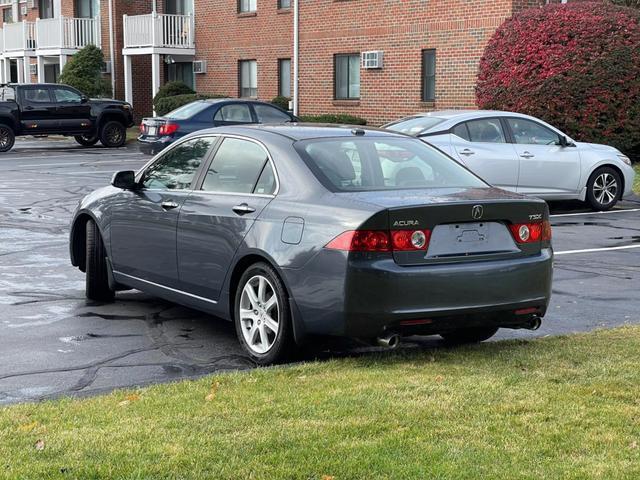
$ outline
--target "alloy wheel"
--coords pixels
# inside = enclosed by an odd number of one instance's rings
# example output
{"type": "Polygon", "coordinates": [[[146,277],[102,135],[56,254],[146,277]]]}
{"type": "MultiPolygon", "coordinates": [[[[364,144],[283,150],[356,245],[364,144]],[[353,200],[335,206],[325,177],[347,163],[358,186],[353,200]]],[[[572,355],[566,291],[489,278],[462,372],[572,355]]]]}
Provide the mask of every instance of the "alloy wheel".
{"type": "Polygon", "coordinates": [[[609,204],[617,198],[618,190],[618,183],[615,177],[609,173],[605,172],[597,176],[593,184],[593,194],[597,202],[603,205],[609,204]]]}
{"type": "Polygon", "coordinates": [[[123,133],[122,135],[122,130],[116,126],[112,126],[107,130],[106,135],[108,142],[112,145],[117,145],[122,141],[123,133]]]}
{"type": "Polygon", "coordinates": [[[239,310],[242,333],[247,346],[256,354],[265,354],[270,350],[275,342],[280,328],[280,308],[277,295],[273,285],[267,278],[261,275],[255,275],[247,281],[242,291],[239,310]]]}
{"type": "Polygon", "coordinates": [[[3,127],[1,128],[0,129],[0,149],[8,147],[11,141],[11,136],[7,128],[3,127]]]}

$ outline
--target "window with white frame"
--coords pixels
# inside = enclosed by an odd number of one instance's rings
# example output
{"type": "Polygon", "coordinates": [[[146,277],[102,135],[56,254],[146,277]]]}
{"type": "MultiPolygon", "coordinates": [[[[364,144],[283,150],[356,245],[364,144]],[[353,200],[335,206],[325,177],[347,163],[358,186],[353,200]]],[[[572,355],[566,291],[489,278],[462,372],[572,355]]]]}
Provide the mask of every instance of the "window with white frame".
{"type": "Polygon", "coordinates": [[[257,97],[257,60],[243,60],[239,62],[239,97],[250,97],[254,98],[257,97]]]}
{"type": "Polygon", "coordinates": [[[352,54],[337,54],[334,58],[335,90],[334,95],[336,100],[351,99],[360,99],[360,53],[352,54]]]}
{"type": "Polygon", "coordinates": [[[291,59],[279,59],[278,64],[279,96],[291,98],[291,59]]]}
{"type": "Polygon", "coordinates": [[[278,8],[281,9],[286,9],[291,8],[291,0],[278,0],[278,8]]]}
{"type": "Polygon", "coordinates": [[[238,0],[238,12],[241,13],[256,12],[257,10],[257,0],[238,0]]]}

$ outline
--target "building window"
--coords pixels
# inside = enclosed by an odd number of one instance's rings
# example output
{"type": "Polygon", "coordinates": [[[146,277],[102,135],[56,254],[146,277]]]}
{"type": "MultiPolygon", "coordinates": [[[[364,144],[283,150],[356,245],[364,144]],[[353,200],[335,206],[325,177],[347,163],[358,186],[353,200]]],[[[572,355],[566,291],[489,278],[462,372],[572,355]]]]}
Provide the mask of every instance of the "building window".
{"type": "Polygon", "coordinates": [[[239,61],[239,97],[257,97],[257,60],[245,60],[243,61],[239,61]]]}
{"type": "Polygon", "coordinates": [[[75,0],[75,15],[80,18],[92,18],[96,17],[99,13],[99,0],[75,0]]]}
{"type": "Polygon", "coordinates": [[[335,87],[335,99],[360,99],[360,54],[339,54],[334,57],[335,87]]]}
{"type": "Polygon", "coordinates": [[[38,0],[39,18],[42,19],[48,19],[54,17],[53,6],[53,0],[38,0]]]}
{"type": "Polygon", "coordinates": [[[291,6],[291,0],[278,0],[278,8],[281,9],[289,9],[291,6]]]}
{"type": "Polygon", "coordinates": [[[278,91],[280,96],[291,98],[291,59],[278,59],[278,91]]]}
{"type": "Polygon", "coordinates": [[[195,88],[193,68],[193,62],[177,62],[166,64],[165,77],[167,81],[179,81],[185,84],[191,88],[195,88]]]}
{"type": "Polygon", "coordinates": [[[12,8],[6,8],[4,9],[3,10],[3,22],[6,23],[12,23],[13,21],[12,8]]]}
{"type": "Polygon", "coordinates": [[[257,0],[238,0],[238,12],[241,13],[256,12],[257,10],[257,0]]]}
{"type": "Polygon", "coordinates": [[[436,49],[428,49],[422,51],[422,101],[429,102],[435,101],[435,90],[436,68],[436,49]]]}

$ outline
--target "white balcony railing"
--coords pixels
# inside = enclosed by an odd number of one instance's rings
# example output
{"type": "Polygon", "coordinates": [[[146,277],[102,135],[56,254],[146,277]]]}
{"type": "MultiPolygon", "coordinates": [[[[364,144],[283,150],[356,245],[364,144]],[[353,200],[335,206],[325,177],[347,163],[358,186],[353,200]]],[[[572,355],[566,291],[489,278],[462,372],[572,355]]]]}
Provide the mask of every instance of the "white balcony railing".
{"type": "Polygon", "coordinates": [[[178,48],[191,49],[195,47],[194,36],[194,21],[192,15],[154,14],[146,14],[148,15],[124,16],[124,48],[149,47],[178,48]]]}
{"type": "Polygon", "coordinates": [[[67,49],[80,49],[91,44],[100,47],[101,43],[100,18],[78,18],[60,17],[51,19],[40,19],[36,21],[37,41],[37,45],[38,49],[50,49],[54,48],[67,49]]]}
{"type": "Polygon", "coordinates": [[[35,22],[22,21],[22,22],[4,24],[3,36],[4,44],[4,51],[9,52],[27,50],[32,50],[36,48],[36,35],[35,22]]]}

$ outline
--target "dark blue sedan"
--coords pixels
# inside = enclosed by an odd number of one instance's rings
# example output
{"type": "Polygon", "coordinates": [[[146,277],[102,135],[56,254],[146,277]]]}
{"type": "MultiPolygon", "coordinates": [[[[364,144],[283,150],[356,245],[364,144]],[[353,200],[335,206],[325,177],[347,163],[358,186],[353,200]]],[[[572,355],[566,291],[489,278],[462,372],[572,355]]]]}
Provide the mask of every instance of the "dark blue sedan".
{"type": "Polygon", "coordinates": [[[253,100],[225,98],[221,99],[211,99],[195,101],[170,112],[162,117],[143,118],[138,139],[142,152],[154,154],[159,152],[178,139],[197,131],[213,127],[249,124],[262,124],[266,123],[279,124],[299,121],[296,117],[272,104],[253,100]]]}

